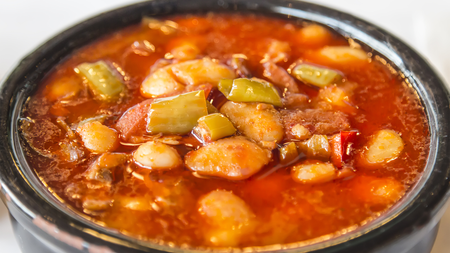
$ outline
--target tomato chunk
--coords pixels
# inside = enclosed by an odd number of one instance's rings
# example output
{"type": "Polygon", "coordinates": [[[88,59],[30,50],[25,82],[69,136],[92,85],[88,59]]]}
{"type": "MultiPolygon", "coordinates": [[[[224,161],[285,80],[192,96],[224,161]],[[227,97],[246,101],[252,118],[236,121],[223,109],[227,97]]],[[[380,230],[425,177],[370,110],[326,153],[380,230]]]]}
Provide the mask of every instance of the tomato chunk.
{"type": "Polygon", "coordinates": [[[333,136],[330,141],[332,151],[331,154],[331,160],[336,167],[341,168],[350,160],[351,155],[353,147],[359,133],[356,131],[341,131],[340,133],[333,136]]]}
{"type": "Polygon", "coordinates": [[[153,99],[148,99],[132,107],[125,112],[117,122],[115,126],[118,131],[120,132],[120,136],[122,140],[127,140],[135,133],[140,129],[145,130],[146,126],[146,119],[147,115],[150,105],[153,101],[153,99]]]}

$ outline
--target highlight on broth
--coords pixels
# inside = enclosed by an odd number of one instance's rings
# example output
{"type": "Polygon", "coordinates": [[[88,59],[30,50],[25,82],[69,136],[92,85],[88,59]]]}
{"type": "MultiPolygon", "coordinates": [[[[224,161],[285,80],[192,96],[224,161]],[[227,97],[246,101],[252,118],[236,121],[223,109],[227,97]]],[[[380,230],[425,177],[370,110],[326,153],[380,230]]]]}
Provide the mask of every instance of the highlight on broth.
{"type": "Polygon", "coordinates": [[[245,247],[302,242],[307,243],[326,235],[330,238],[354,230],[381,215],[402,197],[421,175],[428,155],[429,137],[427,121],[418,97],[403,81],[400,75],[354,43],[319,25],[254,15],[230,14],[173,16],[168,20],[145,18],[141,23],[106,36],[79,50],[54,69],[29,99],[22,113],[21,131],[27,151],[27,160],[44,183],[67,204],[104,225],[140,239],[184,247],[245,247]]]}

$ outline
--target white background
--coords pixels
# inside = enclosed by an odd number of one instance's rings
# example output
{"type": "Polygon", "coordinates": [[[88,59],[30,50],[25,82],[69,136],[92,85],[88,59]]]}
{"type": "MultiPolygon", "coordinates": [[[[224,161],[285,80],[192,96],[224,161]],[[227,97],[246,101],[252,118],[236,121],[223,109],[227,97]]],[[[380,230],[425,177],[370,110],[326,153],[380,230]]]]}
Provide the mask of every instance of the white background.
{"type": "MultiPolygon", "coordinates": [[[[376,24],[396,35],[420,52],[441,74],[446,81],[450,84],[450,0],[374,0],[370,1],[354,0],[312,0],[310,1],[333,7],[353,14],[376,24]]],[[[112,0],[81,0],[73,1],[51,0],[0,0],[0,79],[5,77],[6,73],[24,56],[52,36],[62,31],[66,28],[95,14],[138,1],[112,0]]],[[[7,210],[4,205],[0,204],[0,252],[16,253],[20,251],[11,229],[7,210]]],[[[432,253],[450,253],[450,210],[448,210],[443,219],[435,246],[432,253]]]]}

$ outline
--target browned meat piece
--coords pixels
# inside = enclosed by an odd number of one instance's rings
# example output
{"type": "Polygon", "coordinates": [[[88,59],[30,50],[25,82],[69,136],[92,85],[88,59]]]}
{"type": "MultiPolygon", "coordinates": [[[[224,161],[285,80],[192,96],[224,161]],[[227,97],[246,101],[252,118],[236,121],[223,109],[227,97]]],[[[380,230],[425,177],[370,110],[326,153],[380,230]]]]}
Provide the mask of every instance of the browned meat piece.
{"type": "Polygon", "coordinates": [[[309,98],[308,96],[304,94],[294,93],[287,92],[284,98],[282,98],[283,107],[289,109],[307,109],[309,106],[309,98]]]}
{"type": "Polygon", "coordinates": [[[264,70],[263,75],[267,78],[275,85],[281,88],[285,89],[285,88],[289,91],[295,93],[299,93],[300,91],[293,77],[288,74],[286,70],[285,70],[281,67],[270,61],[263,63],[264,70]]]}
{"type": "Polygon", "coordinates": [[[336,132],[344,130],[348,130],[351,126],[346,114],[341,112],[326,111],[319,109],[308,109],[304,110],[284,110],[281,112],[284,126],[286,131],[287,137],[290,139],[295,139],[292,132],[292,128],[297,124],[301,125],[305,127],[313,134],[327,135],[332,134],[336,132]]]}

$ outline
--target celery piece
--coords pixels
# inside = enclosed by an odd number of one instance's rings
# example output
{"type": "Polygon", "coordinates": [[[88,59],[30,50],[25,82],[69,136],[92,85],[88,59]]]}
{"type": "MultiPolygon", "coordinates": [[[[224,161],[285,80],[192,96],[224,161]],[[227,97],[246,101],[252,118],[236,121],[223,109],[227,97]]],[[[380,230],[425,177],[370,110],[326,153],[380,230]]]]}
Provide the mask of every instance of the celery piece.
{"type": "Polygon", "coordinates": [[[279,155],[281,163],[286,164],[291,162],[295,160],[299,155],[296,144],[293,142],[289,142],[279,148],[279,155]]]}
{"type": "Polygon", "coordinates": [[[184,134],[188,133],[196,126],[199,118],[208,114],[205,95],[203,90],[201,90],[170,97],[157,99],[150,105],[147,121],[147,132],[152,133],[184,134]]]}
{"type": "Polygon", "coordinates": [[[318,87],[323,88],[331,84],[336,81],[340,80],[342,77],[337,71],[325,68],[315,66],[307,64],[301,64],[292,69],[292,74],[299,80],[305,83],[313,85],[318,87]]]}
{"type": "Polygon", "coordinates": [[[198,125],[194,128],[194,132],[196,136],[200,138],[204,143],[217,140],[227,136],[233,135],[237,131],[233,125],[228,118],[223,115],[219,113],[214,113],[201,117],[198,121],[198,125]]]}
{"type": "Polygon", "coordinates": [[[218,87],[221,92],[230,100],[236,102],[260,102],[272,104],[281,107],[282,105],[281,99],[278,92],[272,84],[268,82],[264,81],[258,81],[250,79],[242,78],[232,80],[228,79],[224,79],[220,81],[218,87]]]}
{"type": "Polygon", "coordinates": [[[95,99],[106,101],[112,101],[118,99],[125,88],[125,86],[117,76],[115,75],[114,70],[103,61],[98,61],[94,63],[83,63],[79,65],[75,68],[75,72],[80,75],[87,79],[88,85],[90,89],[94,95],[95,99]]]}

